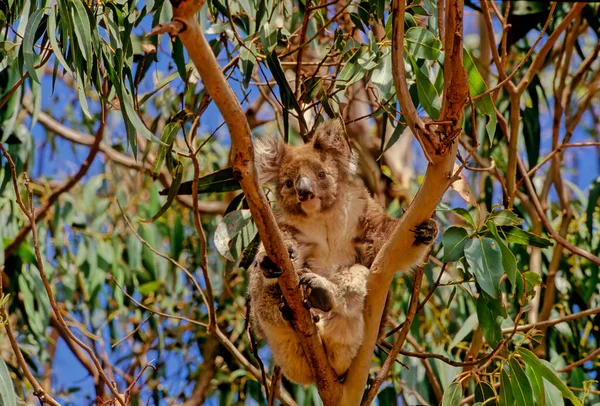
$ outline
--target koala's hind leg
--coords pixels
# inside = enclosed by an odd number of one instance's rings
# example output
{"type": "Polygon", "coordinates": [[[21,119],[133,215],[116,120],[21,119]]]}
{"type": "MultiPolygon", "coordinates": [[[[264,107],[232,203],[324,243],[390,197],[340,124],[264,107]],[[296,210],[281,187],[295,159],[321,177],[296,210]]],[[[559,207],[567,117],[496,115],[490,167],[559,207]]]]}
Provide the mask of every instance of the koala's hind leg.
{"type": "Polygon", "coordinates": [[[331,365],[339,376],[343,375],[349,367],[363,341],[364,329],[363,308],[367,291],[366,286],[369,269],[361,265],[357,264],[349,267],[341,267],[328,278],[310,273],[303,275],[301,279],[305,291],[307,304],[318,304],[312,308],[322,311],[318,326],[331,365]]]}

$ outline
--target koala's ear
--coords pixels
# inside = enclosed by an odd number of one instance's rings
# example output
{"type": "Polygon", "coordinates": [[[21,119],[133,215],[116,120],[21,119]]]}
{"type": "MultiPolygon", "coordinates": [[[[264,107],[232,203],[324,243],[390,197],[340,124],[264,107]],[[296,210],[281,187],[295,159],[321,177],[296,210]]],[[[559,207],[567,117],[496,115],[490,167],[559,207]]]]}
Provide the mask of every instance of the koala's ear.
{"type": "Polygon", "coordinates": [[[255,147],[255,154],[257,162],[257,167],[259,174],[259,179],[262,184],[272,184],[276,182],[279,176],[280,167],[285,155],[285,144],[281,139],[274,135],[268,135],[257,139],[255,147]]]}
{"type": "Polygon", "coordinates": [[[335,119],[326,121],[319,126],[316,130],[312,140],[314,149],[325,152],[341,153],[344,156],[350,156],[350,148],[345,137],[345,126],[340,117],[335,119]]]}

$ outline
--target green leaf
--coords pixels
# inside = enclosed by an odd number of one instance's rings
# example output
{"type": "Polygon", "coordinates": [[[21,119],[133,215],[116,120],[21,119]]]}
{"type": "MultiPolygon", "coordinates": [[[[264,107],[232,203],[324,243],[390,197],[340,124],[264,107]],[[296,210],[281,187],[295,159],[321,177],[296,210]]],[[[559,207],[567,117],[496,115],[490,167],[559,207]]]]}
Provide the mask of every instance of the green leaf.
{"type": "Polygon", "coordinates": [[[88,76],[90,74],[93,62],[93,56],[91,34],[91,29],[85,2],[79,0],[75,0],[72,2],[74,5],[74,21],[75,36],[80,49],[86,62],[88,76]]]}
{"type": "Polygon", "coordinates": [[[526,373],[532,387],[535,400],[535,403],[539,406],[545,406],[545,395],[543,378],[538,374],[535,371],[530,365],[526,365],[526,373]]]}
{"type": "Polygon", "coordinates": [[[143,284],[139,286],[138,291],[140,294],[145,295],[156,292],[157,291],[164,285],[164,282],[160,281],[152,281],[143,284]]]}
{"type": "Polygon", "coordinates": [[[133,102],[133,98],[126,86],[122,86],[122,99],[120,99],[121,105],[123,107],[130,122],[138,133],[148,140],[159,144],[163,144],[155,135],[151,133],[142,121],[135,111],[133,102]]]}
{"type": "MultiPolygon", "coordinates": [[[[398,141],[400,137],[404,132],[406,128],[406,126],[399,124],[398,124],[392,133],[387,143],[383,149],[379,157],[378,156],[378,161],[380,160],[385,152],[398,141]]],[[[389,123],[388,121],[387,125],[391,125],[390,121],[389,123]]],[[[406,134],[406,136],[410,136],[410,134],[406,134]]],[[[387,120],[387,116],[385,119],[387,120]]]]}
{"type": "Polygon", "coordinates": [[[56,16],[57,12],[57,6],[51,8],[49,16],[47,25],[48,37],[52,47],[52,51],[60,64],[65,70],[65,71],[73,76],[74,75],[69,65],[64,57],[63,53],[58,43],[57,38],[58,33],[57,30],[56,16]]]}
{"type": "Polygon", "coordinates": [[[462,324],[459,330],[456,334],[449,347],[450,350],[455,347],[470,333],[478,326],[478,318],[476,313],[472,313],[462,324]]]}
{"type": "Polygon", "coordinates": [[[500,248],[502,255],[502,264],[505,272],[508,278],[511,283],[513,292],[516,286],[517,268],[517,264],[515,256],[505,243],[500,237],[497,230],[496,226],[492,221],[488,221],[487,224],[488,228],[494,239],[498,244],[500,248]]]}
{"type": "Polygon", "coordinates": [[[497,226],[520,226],[524,220],[520,219],[517,214],[509,210],[502,209],[492,213],[490,220],[497,226]]]}
{"type": "Polygon", "coordinates": [[[497,396],[495,391],[492,385],[488,382],[484,381],[480,381],[477,385],[475,389],[475,402],[486,403],[484,405],[493,406],[497,405],[497,401],[493,400],[497,396]]]}
{"type": "Polygon", "coordinates": [[[509,359],[508,366],[509,370],[508,372],[511,383],[512,390],[516,405],[529,406],[533,404],[533,392],[530,384],[525,372],[519,362],[514,357],[509,359]]]}
{"type": "Polygon", "coordinates": [[[407,30],[405,34],[405,40],[407,51],[413,58],[418,59],[436,60],[441,49],[442,45],[440,40],[434,37],[433,33],[424,28],[414,27],[407,30]]]}
{"type": "Polygon", "coordinates": [[[553,246],[553,242],[550,240],[536,235],[523,230],[517,227],[511,226],[506,234],[508,242],[523,245],[528,245],[536,247],[543,248],[553,246]]]}
{"type": "Polygon", "coordinates": [[[451,210],[451,212],[458,215],[464,219],[471,226],[475,229],[477,229],[477,228],[476,224],[471,215],[466,209],[462,208],[456,208],[451,210]]]}
{"type": "Polygon", "coordinates": [[[166,125],[161,136],[161,140],[165,145],[159,145],[157,154],[154,162],[153,169],[153,173],[156,174],[161,171],[160,170],[167,153],[171,148],[175,138],[181,126],[181,122],[171,122],[166,125]]]}
{"type": "Polygon", "coordinates": [[[254,237],[248,245],[243,250],[239,265],[240,269],[247,269],[251,266],[258,251],[261,241],[259,233],[257,232],[254,237]]]}
{"type": "Polygon", "coordinates": [[[501,382],[499,398],[499,406],[513,406],[515,405],[513,396],[511,388],[511,384],[510,379],[504,367],[501,372],[501,382]]]}
{"type": "Polygon", "coordinates": [[[215,246],[220,254],[227,259],[231,261],[235,261],[235,259],[231,253],[231,247],[232,241],[250,221],[251,215],[249,210],[239,210],[230,213],[223,217],[223,218],[216,228],[214,235],[214,240],[215,246]]]}
{"type": "Polygon", "coordinates": [[[575,406],[580,406],[582,405],[580,401],[557,374],[549,363],[546,361],[538,359],[536,355],[530,351],[522,347],[517,348],[517,352],[526,364],[530,366],[537,374],[545,379],[559,390],[564,397],[569,399],[575,406]]]}
{"type": "Polygon", "coordinates": [[[177,195],[177,191],[180,187],[183,175],[183,165],[179,161],[175,167],[173,177],[173,181],[171,185],[167,199],[165,203],[159,210],[156,214],[149,219],[140,221],[146,223],[153,222],[164,214],[172,204],[173,201],[177,195]]]}
{"type": "Polygon", "coordinates": [[[380,405],[391,405],[396,404],[397,400],[397,395],[395,390],[393,386],[387,386],[387,387],[377,394],[377,398],[380,405]]]}
{"type": "Polygon", "coordinates": [[[17,398],[9,372],[8,368],[6,364],[2,358],[0,358],[0,404],[4,406],[17,406],[17,398]]]}
{"type": "MultiPolygon", "coordinates": [[[[467,73],[470,96],[474,97],[483,93],[488,90],[487,86],[481,75],[477,69],[469,53],[466,49],[463,49],[463,63],[467,73]]],[[[474,100],[475,108],[481,113],[488,116],[489,120],[486,129],[490,143],[494,137],[497,121],[494,104],[490,94],[474,100]]]]}
{"type": "Polygon", "coordinates": [[[501,251],[496,241],[486,237],[479,237],[469,241],[464,249],[465,257],[469,265],[472,272],[476,277],[478,285],[488,294],[495,299],[498,294],[498,286],[500,279],[504,272],[501,264],[502,256],[501,251]]]}
{"type": "Polygon", "coordinates": [[[261,27],[260,34],[261,41],[263,48],[264,54],[271,54],[274,50],[277,45],[277,29],[273,23],[267,22],[261,27]]]}
{"type": "Polygon", "coordinates": [[[36,72],[35,65],[37,55],[34,51],[35,40],[36,32],[44,16],[45,9],[38,9],[32,13],[27,23],[22,44],[24,63],[27,70],[32,79],[39,84],[40,82],[36,72]]]}
{"type": "Polygon", "coordinates": [[[428,77],[417,65],[416,61],[409,55],[406,56],[411,62],[415,76],[416,85],[419,102],[423,108],[431,118],[436,119],[438,118],[442,104],[438,93],[435,87],[428,77]]]}
{"type": "Polygon", "coordinates": [[[174,61],[177,68],[177,72],[184,83],[187,83],[187,71],[185,62],[184,49],[183,45],[179,37],[175,36],[172,45],[172,51],[171,55],[174,61]]]}
{"type": "Polygon", "coordinates": [[[307,126],[302,109],[300,107],[291,88],[279,61],[278,54],[274,51],[267,55],[266,62],[279,88],[281,100],[284,108],[284,135],[286,139],[289,131],[289,117],[287,111],[292,109],[296,111],[297,117],[300,121],[303,128],[307,128],[307,126]]]}
{"type": "Polygon", "coordinates": [[[392,65],[391,56],[391,50],[389,50],[382,55],[371,75],[371,82],[378,88],[380,99],[385,100],[389,99],[395,91],[393,85],[392,65]]]}
{"type": "Polygon", "coordinates": [[[534,167],[538,162],[540,150],[541,132],[538,104],[536,102],[533,107],[527,107],[522,111],[523,133],[527,154],[529,166],[530,169],[534,167]]]}
{"type": "Polygon", "coordinates": [[[460,383],[452,382],[446,389],[444,392],[441,404],[441,406],[459,406],[463,391],[462,387],[460,383]]]}
{"type": "Polygon", "coordinates": [[[564,406],[565,404],[563,397],[559,389],[553,385],[549,383],[546,379],[543,379],[544,387],[544,392],[547,406],[564,406]]]}
{"type": "MultiPolygon", "coordinates": [[[[241,188],[240,184],[233,176],[233,169],[230,167],[213,172],[198,179],[198,193],[219,193],[240,190],[241,188]]],[[[193,181],[185,181],[179,187],[177,193],[179,195],[192,195],[192,187],[193,181]]],[[[166,195],[170,193],[171,188],[167,188],[159,192],[160,195],[166,195]]]]}
{"type": "Polygon", "coordinates": [[[252,43],[247,47],[242,47],[240,51],[240,63],[239,61],[240,72],[242,76],[242,83],[244,88],[247,88],[251,79],[251,76],[254,70],[256,63],[256,59],[254,55],[256,53],[256,49],[254,43],[252,43]]]}
{"type": "Polygon", "coordinates": [[[469,236],[467,231],[465,228],[456,226],[450,226],[444,233],[442,237],[442,244],[444,248],[442,259],[443,262],[454,262],[461,258],[464,254],[464,246],[469,240],[469,236]]]}
{"type": "Polygon", "coordinates": [[[487,300],[484,294],[481,294],[477,300],[477,315],[481,329],[484,337],[492,347],[497,346],[502,337],[502,332],[500,324],[497,320],[498,314],[493,313],[493,307],[489,305],[487,300]]]}
{"type": "Polygon", "coordinates": [[[77,91],[78,97],[82,111],[88,119],[92,119],[92,116],[89,110],[85,91],[86,89],[85,82],[83,76],[83,68],[79,54],[77,56],[77,72],[76,79],[77,91]]]}
{"type": "Polygon", "coordinates": [[[591,239],[593,235],[593,218],[595,211],[598,206],[598,200],[600,197],[600,177],[596,178],[590,187],[588,198],[588,202],[586,210],[586,223],[589,233],[591,239]]]}
{"type": "Polygon", "coordinates": [[[354,52],[347,61],[345,65],[340,72],[335,83],[336,88],[344,89],[354,83],[361,79],[364,75],[365,71],[358,62],[361,57],[365,52],[366,47],[361,47],[354,52]]]}

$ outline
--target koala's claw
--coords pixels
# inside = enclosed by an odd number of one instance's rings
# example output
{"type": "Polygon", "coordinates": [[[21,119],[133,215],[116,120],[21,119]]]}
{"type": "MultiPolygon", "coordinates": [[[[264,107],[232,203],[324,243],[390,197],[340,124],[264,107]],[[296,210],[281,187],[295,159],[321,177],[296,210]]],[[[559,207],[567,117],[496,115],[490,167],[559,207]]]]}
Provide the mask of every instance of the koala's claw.
{"type": "Polygon", "coordinates": [[[259,263],[262,272],[265,278],[278,278],[283,272],[266,254],[263,259],[259,263]]]}
{"type": "Polygon", "coordinates": [[[428,219],[414,228],[410,230],[415,234],[415,240],[414,245],[429,245],[433,243],[438,234],[438,226],[436,221],[432,219],[428,219]]]}
{"type": "Polygon", "coordinates": [[[306,273],[300,277],[300,287],[303,288],[304,294],[304,304],[308,309],[313,308],[318,309],[324,312],[328,312],[332,310],[334,306],[334,298],[332,293],[326,283],[325,279],[313,273],[306,273]]]}
{"type": "Polygon", "coordinates": [[[289,306],[286,301],[284,296],[282,294],[281,299],[281,303],[279,306],[279,310],[281,314],[283,319],[289,322],[290,322],[294,319],[294,315],[291,308],[289,306]]]}

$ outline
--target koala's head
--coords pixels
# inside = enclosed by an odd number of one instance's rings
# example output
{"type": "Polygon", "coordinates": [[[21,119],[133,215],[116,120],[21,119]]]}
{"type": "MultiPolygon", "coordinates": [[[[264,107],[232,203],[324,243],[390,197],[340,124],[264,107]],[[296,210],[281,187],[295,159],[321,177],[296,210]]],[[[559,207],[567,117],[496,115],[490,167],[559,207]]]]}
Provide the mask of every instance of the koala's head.
{"type": "Polygon", "coordinates": [[[258,141],[256,150],[259,171],[262,182],[271,185],[278,201],[280,208],[287,213],[297,215],[309,215],[326,211],[333,205],[344,186],[350,181],[355,166],[353,162],[352,152],[345,137],[343,124],[338,120],[329,120],[318,127],[311,141],[301,146],[289,146],[277,137],[264,137],[258,141]]]}

